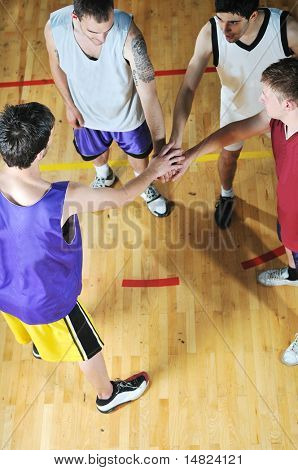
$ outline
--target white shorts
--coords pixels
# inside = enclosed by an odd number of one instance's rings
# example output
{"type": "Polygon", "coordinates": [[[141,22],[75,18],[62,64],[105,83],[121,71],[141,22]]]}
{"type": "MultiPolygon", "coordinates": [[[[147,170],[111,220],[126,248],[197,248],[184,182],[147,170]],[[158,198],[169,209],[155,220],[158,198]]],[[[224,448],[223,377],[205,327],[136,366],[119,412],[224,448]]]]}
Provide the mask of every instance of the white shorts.
{"type": "MultiPolygon", "coordinates": [[[[255,112],[251,112],[251,105],[250,108],[250,112],[245,115],[239,113],[236,109],[232,109],[234,106],[229,103],[228,107],[223,101],[221,101],[220,108],[220,128],[221,128],[233,122],[240,121],[251,117],[260,112],[260,107],[258,102],[256,105],[255,112]]],[[[227,146],[223,149],[230,151],[234,151],[241,150],[245,141],[239,141],[227,146]]]]}

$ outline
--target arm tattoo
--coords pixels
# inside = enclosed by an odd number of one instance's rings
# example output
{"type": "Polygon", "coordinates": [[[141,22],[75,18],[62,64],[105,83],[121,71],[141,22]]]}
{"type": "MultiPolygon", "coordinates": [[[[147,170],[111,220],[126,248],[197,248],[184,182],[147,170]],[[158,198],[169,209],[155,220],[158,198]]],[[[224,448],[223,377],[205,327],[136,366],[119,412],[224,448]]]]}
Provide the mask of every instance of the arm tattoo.
{"type": "Polygon", "coordinates": [[[154,80],[154,70],[151,62],[149,57],[147,53],[147,48],[143,36],[139,34],[139,35],[132,39],[132,51],[136,67],[138,77],[142,82],[148,83],[154,80]]]}

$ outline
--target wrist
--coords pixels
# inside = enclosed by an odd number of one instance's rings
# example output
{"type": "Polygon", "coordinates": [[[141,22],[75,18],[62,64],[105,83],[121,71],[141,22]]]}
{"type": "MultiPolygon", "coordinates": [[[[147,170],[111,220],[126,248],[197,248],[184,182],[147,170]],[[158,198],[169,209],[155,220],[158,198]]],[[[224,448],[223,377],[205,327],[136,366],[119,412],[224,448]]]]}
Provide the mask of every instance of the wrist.
{"type": "Polygon", "coordinates": [[[170,142],[175,144],[175,146],[180,147],[182,147],[182,136],[180,136],[180,135],[176,133],[172,133],[170,138],[170,142]]]}
{"type": "Polygon", "coordinates": [[[158,154],[161,150],[166,144],[166,140],[164,136],[163,138],[157,139],[153,141],[153,150],[154,154],[158,154]]]}

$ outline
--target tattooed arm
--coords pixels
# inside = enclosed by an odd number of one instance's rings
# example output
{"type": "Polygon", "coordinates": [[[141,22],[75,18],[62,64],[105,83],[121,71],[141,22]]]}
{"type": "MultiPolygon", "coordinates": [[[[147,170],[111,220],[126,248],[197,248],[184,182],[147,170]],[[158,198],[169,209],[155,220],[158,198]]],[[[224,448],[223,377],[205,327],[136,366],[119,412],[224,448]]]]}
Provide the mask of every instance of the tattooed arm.
{"type": "Polygon", "coordinates": [[[160,103],[157,94],[153,67],[147,52],[146,44],[143,35],[134,23],[133,21],[126,40],[124,51],[124,57],[129,63],[132,70],[133,79],[142,104],[146,120],[150,130],[153,142],[154,153],[157,155],[165,143],[165,128],[163,115],[160,103]]]}

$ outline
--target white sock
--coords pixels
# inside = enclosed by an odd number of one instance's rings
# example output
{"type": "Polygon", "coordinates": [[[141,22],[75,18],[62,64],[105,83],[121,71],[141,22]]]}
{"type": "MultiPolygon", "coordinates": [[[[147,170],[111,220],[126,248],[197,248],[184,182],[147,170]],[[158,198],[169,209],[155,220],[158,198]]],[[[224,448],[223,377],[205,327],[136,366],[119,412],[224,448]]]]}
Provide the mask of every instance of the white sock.
{"type": "Polygon", "coordinates": [[[221,196],[224,197],[234,197],[234,192],[232,186],[229,190],[225,190],[221,185],[221,196]]]}
{"type": "Polygon", "coordinates": [[[107,178],[110,172],[110,168],[108,164],[106,162],[106,164],[99,166],[95,166],[96,174],[99,178],[107,178]]]}

